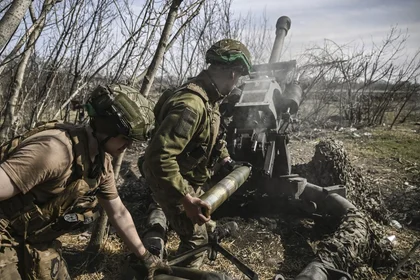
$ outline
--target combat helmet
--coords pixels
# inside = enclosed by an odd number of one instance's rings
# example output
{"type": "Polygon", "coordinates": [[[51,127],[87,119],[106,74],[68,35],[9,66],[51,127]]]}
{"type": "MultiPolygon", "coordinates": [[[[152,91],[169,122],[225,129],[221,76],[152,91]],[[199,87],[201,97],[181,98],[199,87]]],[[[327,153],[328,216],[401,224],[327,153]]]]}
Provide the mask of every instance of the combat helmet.
{"type": "Polygon", "coordinates": [[[99,85],[92,93],[85,106],[87,110],[88,114],[91,118],[91,124],[95,132],[102,133],[110,137],[115,137],[121,134],[134,140],[144,141],[148,139],[149,135],[154,123],[153,107],[152,103],[139,93],[136,89],[122,85],[113,84],[108,86],[99,85]],[[140,107],[128,97],[128,93],[134,93],[138,95],[140,107]]]}
{"type": "Polygon", "coordinates": [[[214,43],[206,53],[206,63],[215,64],[220,64],[234,67],[238,67],[241,71],[242,75],[248,75],[251,69],[251,56],[249,51],[246,46],[239,41],[232,39],[224,39],[214,43]]]}

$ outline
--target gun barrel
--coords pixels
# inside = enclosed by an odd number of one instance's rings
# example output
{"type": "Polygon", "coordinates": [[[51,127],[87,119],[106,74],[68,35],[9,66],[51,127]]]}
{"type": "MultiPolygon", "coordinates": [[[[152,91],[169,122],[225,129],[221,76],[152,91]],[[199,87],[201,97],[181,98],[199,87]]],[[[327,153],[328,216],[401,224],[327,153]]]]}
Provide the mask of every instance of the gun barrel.
{"type": "Polygon", "coordinates": [[[291,22],[290,18],[286,16],[281,16],[278,20],[276,24],[276,36],[272,51],[270,58],[269,63],[274,63],[279,62],[284,41],[286,35],[291,26],[291,22]]]}
{"type": "Polygon", "coordinates": [[[250,174],[251,167],[246,166],[242,166],[237,168],[216,184],[209,190],[200,197],[200,199],[206,202],[210,205],[210,210],[203,209],[203,213],[206,215],[210,215],[225,201],[246,181],[250,174]]]}

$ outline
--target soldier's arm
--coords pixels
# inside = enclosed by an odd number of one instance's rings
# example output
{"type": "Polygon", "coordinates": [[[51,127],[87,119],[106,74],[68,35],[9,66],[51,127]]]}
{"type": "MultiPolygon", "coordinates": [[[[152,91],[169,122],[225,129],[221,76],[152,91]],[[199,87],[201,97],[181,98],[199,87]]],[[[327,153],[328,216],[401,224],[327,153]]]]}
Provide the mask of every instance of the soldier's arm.
{"type": "Polygon", "coordinates": [[[180,98],[172,103],[171,109],[167,112],[165,117],[148,146],[145,157],[145,163],[159,186],[169,193],[175,198],[182,199],[187,193],[188,182],[183,179],[177,160],[177,157],[184,149],[199,128],[200,122],[205,109],[201,98],[193,94],[183,94],[180,98]]]}
{"type": "Polygon", "coordinates": [[[124,242],[131,252],[132,252],[140,259],[142,264],[147,268],[149,275],[149,279],[154,279],[153,276],[155,270],[161,270],[171,274],[171,269],[163,260],[147,251],[142,242],[137,232],[131,215],[124,205],[119,197],[109,200],[98,198],[98,201],[105,210],[109,218],[109,220],[116,230],[119,236],[124,242]]]}
{"type": "Polygon", "coordinates": [[[98,198],[99,204],[103,207],[107,214],[111,223],[114,227],[120,237],[131,251],[136,254],[137,257],[141,258],[146,252],[146,250],[140,238],[136,229],[131,215],[124,205],[119,196],[116,199],[109,200],[98,198]]]}
{"type": "Polygon", "coordinates": [[[7,199],[11,197],[12,197],[20,192],[19,188],[14,184],[10,178],[4,171],[1,167],[0,170],[0,201],[7,199]]]}

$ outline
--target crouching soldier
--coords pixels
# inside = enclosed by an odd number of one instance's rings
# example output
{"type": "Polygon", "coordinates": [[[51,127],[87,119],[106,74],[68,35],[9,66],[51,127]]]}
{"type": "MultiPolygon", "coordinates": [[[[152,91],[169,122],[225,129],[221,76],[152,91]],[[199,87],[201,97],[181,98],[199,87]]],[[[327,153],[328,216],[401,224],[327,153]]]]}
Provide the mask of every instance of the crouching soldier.
{"type": "Polygon", "coordinates": [[[105,209],[110,221],[123,241],[149,271],[151,276],[156,269],[168,269],[167,265],[147,251],[139,237],[131,216],[119,197],[116,187],[111,162],[111,156],[115,157],[121,154],[135,140],[144,141],[153,125],[154,117],[146,98],[140,107],[126,96],[127,90],[135,90],[125,86],[112,85],[106,87],[100,86],[93,91],[86,105],[90,120],[89,125],[76,125],[57,122],[50,122],[31,130],[25,134],[10,141],[1,147],[0,164],[0,279],[6,280],[27,279],[70,279],[65,262],[62,257],[60,243],[56,238],[65,233],[72,231],[92,222],[99,214],[95,209],[98,202],[105,209]]]}

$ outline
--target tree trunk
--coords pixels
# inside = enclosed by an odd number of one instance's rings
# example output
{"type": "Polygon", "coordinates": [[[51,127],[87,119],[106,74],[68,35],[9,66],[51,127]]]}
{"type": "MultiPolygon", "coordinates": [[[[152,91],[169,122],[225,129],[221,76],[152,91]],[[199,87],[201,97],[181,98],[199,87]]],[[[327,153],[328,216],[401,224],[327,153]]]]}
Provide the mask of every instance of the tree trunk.
{"type": "MultiPolygon", "coordinates": [[[[94,254],[98,253],[102,245],[104,240],[106,239],[108,230],[107,231],[108,219],[106,213],[102,207],[100,213],[100,217],[97,221],[93,228],[91,238],[86,250],[87,251],[94,254]]],[[[115,182],[117,182],[121,166],[125,154],[125,150],[119,157],[115,159],[113,163],[114,169],[115,182]]]]}
{"type": "MultiPolygon", "coordinates": [[[[36,41],[37,41],[45,25],[45,21],[46,15],[51,9],[55,3],[55,0],[46,1],[43,6],[42,12],[40,18],[33,24],[37,26],[30,35],[27,43],[25,47],[23,55],[18,65],[14,79],[12,82],[11,94],[7,105],[5,118],[2,126],[0,130],[0,139],[5,140],[9,135],[10,128],[16,124],[17,117],[15,112],[17,104],[19,99],[23,81],[25,75],[25,71],[27,67],[29,59],[34,49],[36,41]]],[[[17,130],[16,126],[14,129],[17,130]]]]}
{"type": "Polygon", "coordinates": [[[104,239],[106,238],[107,234],[108,218],[104,209],[102,207],[100,210],[100,216],[94,225],[92,230],[92,234],[90,240],[90,241],[86,249],[86,251],[93,254],[97,254],[101,248],[104,239]]]}
{"type": "Polygon", "coordinates": [[[145,96],[148,96],[156,74],[159,66],[161,64],[168,42],[172,28],[176,18],[179,7],[183,0],[173,0],[169,11],[161,37],[158,44],[157,49],[143,81],[142,86],[140,90],[140,93],[145,96]]]}
{"type": "Polygon", "coordinates": [[[39,121],[47,103],[47,102],[50,98],[50,97],[52,90],[52,86],[54,83],[57,76],[57,70],[54,70],[49,76],[43,88],[43,94],[45,94],[45,96],[41,102],[36,105],[35,104],[34,113],[34,117],[31,121],[31,127],[39,121]],[[38,110],[35,109],[39,108],[38,109],[38,110]]]}
{"type": "Polygon", "coordinates": [[[15,125],[16,119],[16,107],[19,99],[26,68],[31,54],[33,49],[34,44],[39,35],[39,32],[34,32],[29,39],[27,44],[25,48],[25,52],[21,60],[18,65],[11,89],[11,93],[8,102],[6,110],[4,122],[0,131],[0,139],[4,140],[4,139],[8,138],[10,129],[15,125]]]}
{"type": "Polygon", "coordinates": [[[10,7],[4,15],[2,19],[0,19],[0,50],[5,46],[12,36],[18,27],[32,1],[33,0],[13,0],[10,7]]]}
{"type": "Polygon", "coordinates": [[[406,105],[411,98],[414,94],[415,93],[415,89],[413,89],[406,97],[403,103],[399,109],[390,126],[390,129],[392,129],[395,124],[395,123],[401,114],[406,105]]]}

